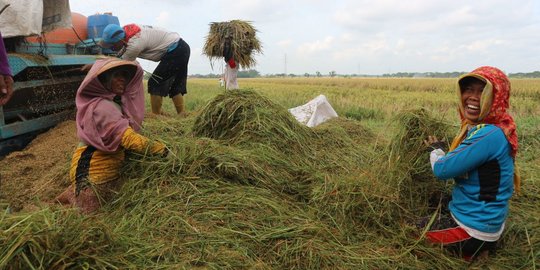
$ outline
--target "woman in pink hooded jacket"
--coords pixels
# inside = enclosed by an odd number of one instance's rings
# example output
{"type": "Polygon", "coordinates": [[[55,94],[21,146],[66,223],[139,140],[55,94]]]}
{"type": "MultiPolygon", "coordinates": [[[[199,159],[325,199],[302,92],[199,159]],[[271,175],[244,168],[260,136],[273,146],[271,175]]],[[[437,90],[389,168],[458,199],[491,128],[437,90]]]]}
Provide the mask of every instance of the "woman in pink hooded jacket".
{"type": "Polygon", "coordinates": [[[84,213],[89,213],[96,210],[116,193],[120,186],[120,179],[119,170],[125,158],[125,150],[154,155],[167,155],[167,150],[163,144],[149,139],[137,133],[140,129],[144,115],[144,95],[142,82],[143,70],[136,62],[110,58],[96,61],[79,88],[76,97],[77,114],[76,118],[77,126],[77,132],[80,142],[74,153],[71,164],[70,176],[71,184],[57,199],[61,204],[75,205],[84,213]]]}

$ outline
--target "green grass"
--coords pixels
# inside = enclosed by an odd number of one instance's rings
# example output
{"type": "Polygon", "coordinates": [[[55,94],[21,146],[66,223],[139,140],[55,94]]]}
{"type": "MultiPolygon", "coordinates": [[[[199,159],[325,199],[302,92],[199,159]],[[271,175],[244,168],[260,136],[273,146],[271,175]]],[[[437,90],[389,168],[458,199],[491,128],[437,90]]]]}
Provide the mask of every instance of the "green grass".
{"type": "MultiPolygon", "coordinates": [[[[412,223],[419,217],[432,215],[434,210],[426,205],[432,193],[445,192],[450,186],[435,179],[430,172],[427,155],[420,142],[428,133],[450,138],[458,129],[452,80],[440,79],[393,80],[389,79],[239,79],[240,86],[251,91],[225,92],[214,79],[189,79],[188,84],[187,107],[191,112],[188,118],[147,118],[143,134],[167,143],[172,153],[165,159],[153,158],[132,154],[123,170],[126,183],[117,199],[94,215],[82,218],[75,211],[46,206],[32,213],[0,213],[0,269],[243,269],[536,269],[540,260],[540,164],[539,117],[540,100],[530,99],[540,82],[521,80],[516,82],[516,100],[512,99],[522,149],[517,159],[523,175],[523,193],[512,198],[510,214],[497,256],[471,265],[435,246],[427,244],[412,223]],[[312,129],[300,126],[285,110],[302,104],[319,95],[325,95],[341,117],[312,129]]],[[[172,103],[165,98],[165,110],[173,113],[172,103]]]]}

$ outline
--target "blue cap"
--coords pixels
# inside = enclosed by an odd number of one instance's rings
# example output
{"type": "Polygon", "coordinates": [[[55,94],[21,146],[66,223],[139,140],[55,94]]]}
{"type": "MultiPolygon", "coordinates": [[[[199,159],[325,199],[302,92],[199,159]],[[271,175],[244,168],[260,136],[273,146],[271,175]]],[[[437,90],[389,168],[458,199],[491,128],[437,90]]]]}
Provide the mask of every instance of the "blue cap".
{"type": "Polygon", "coordinates": [[[111,45],[121,40],[125,37],[125,32],[121,26],[117,24],[109,24],[104,28],[102,38],[103,43],[109,44],[111,45]]]}

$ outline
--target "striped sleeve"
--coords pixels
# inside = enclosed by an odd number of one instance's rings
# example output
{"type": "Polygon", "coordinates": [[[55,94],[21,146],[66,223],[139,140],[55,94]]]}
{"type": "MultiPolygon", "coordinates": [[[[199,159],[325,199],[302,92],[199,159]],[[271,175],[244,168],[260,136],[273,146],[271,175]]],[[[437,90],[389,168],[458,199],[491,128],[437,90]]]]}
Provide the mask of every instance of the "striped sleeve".
{"type": "Polygon", "coordinates": [[[445,156],[437,160],[434,164],[433,169],[435,176],[441,179],[448,179],[461,176],[487,162],[493,154],[493,145],[499,144],[496,132],[501,130],[496,127],[491,125],[480,125],[473,129],[467,137],[457,148],[450,152],[445,156]]]}
{"type": "Polygon", "coordinates": [[[148,153],[154,155],[164,155],[167,151],[165,146],[163,143],[156,141],[152,141],[148,138],[137,133],[129,126],[124,133],[122,139],[121,145],[126,149],[134,151],[140,153],[148,153]]]}

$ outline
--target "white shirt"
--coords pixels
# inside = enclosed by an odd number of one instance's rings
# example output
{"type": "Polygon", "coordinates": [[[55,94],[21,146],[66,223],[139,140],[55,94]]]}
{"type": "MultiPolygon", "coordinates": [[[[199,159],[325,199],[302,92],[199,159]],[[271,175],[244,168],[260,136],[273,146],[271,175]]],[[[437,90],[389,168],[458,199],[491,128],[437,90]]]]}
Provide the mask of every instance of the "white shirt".
{"type": "Polygon", "coordinates": [[[503,223],[499,231],[498,232],[492,233],[482,232],[472,228],[466,226],[460,222],[452,215],[452,217],[457,224],[461,227],[472,237],[483,241],[492,242],[497,241],[501,236],[503,232],[505,227],[505,223],[503,223]]]}
{"type": "Polygon", "coordinates": [[[169,46],[179,40],[180,38],[179,34],[174,32],[170,32],[162,28],[137,24],[142,30],[129,39],[124,52],[121,57],[122,59],[127,60],[134,61],[137,57],[157,62],[160,61],[167,51],[169,46]]]}

